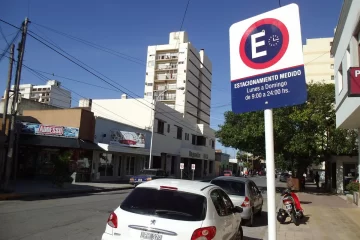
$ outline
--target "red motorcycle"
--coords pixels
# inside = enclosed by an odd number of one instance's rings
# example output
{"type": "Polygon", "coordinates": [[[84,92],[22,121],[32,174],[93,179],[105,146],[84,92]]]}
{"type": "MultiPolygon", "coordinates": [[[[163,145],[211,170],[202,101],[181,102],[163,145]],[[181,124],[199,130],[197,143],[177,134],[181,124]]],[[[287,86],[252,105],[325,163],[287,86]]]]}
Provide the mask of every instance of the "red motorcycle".
{"type": "Polygon", "coordinates": [[[281,208],[278,213],[277,218],[278,221],[282,224],[284,223],[287,217],[290,217],[293,223],[297,226],[299,225],[299,220],[303,218],[304,216],[303,211],[304,213],[304,211],[301,206],[298,196],[289,189],[286,189],[282,194],[282,200],[283,204],[285,207],[285,209],[281,208]]]}

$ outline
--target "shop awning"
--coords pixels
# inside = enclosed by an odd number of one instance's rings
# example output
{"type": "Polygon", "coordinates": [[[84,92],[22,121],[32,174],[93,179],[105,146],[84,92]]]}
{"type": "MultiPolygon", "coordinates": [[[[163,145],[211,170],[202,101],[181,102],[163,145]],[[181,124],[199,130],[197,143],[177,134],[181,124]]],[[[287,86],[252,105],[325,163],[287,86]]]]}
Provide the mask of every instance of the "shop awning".
{"type": "MultiPolygon", "coordinates": [[[[135,148],[119,146],[106,144],[102,143],[98,143],[98,146],[101,147],[102,151],[113,152],[125,153],[143,155],[149,155],[149,149],[141,148],[135,148]]],[[[157,152],[158,151],[153,151],[152,154],[154,156],[161,156],[161,153],[157,152]]]]}
{"type": "Polygon", "coordinates": [[[97,150],[103,150],[96,144],[92,143],[92,142],[80,139],[73,138],[55,137],[36,135],[26,135],[24,134],[20,136],[19,141],[19,145],[28,146],[37,146],[53,148],[67,148],[76,149],[97,150]]]}

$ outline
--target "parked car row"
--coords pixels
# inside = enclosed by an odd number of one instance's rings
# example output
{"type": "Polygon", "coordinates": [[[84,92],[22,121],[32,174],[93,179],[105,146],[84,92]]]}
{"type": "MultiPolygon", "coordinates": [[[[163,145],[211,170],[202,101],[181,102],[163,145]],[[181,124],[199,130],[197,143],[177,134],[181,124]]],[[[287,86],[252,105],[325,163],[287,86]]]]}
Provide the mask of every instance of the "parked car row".
{"type": "Polygon", "coordinates": [[[239,177],[217,177],[208,183],[188,180],[170,179],[150,172],[142,176],[134,177],[133,181],[137,186],[127,197],[109,216],[102,240],[141,239],[157,240],[186,239],[217,239],[226,240],[234,239],[243,240],[243,223],[251,227],[254,222],[254,216],[261,214],[263,203],[261,192],[252,180],[239,177]]]}

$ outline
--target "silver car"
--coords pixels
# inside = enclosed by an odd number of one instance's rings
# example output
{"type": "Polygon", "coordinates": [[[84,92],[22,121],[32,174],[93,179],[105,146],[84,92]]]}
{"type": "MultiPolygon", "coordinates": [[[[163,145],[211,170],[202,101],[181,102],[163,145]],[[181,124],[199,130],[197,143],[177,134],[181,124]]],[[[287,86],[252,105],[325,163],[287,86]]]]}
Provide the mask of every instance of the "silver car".
{"type": "Polygon", "coordinates": [[[289,175],[291,174],[284,172],[280,174],[279,181],[282,182],[287,182],[287,179],[291,176],[289,175]]]}
{"type": "Polygon", "coordinates": [[[220,187],[226,192],[232,201],[235,206],[239,206],[243,208],[243,212],[241,214],[242,219],[244,220],[247,226],[253,226],[254,220],[254,215],[261,215],[263,203],[263,198],[261,192],[253,181],[247,178],[237,177],[218,177],[209,182],[220,187]]]}

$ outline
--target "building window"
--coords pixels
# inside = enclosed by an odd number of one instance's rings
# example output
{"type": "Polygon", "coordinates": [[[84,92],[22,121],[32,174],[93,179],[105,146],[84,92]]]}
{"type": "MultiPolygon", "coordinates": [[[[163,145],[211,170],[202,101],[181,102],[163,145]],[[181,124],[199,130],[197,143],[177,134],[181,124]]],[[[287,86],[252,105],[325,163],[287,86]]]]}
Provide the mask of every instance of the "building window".
{"type": "Polygon", "coordinates": [[[183,129],[181,127],[177,127],[177,139],[180,139],[181,141],[182,137],[183,129]]]}
{"type": "Polygon", "coordinates": [[[341,64],[338,70],[337,76],[338,88],[338,93],[340,94],[343,88],[343,77],[342,64],[341,64]]]}
{"type": "Polygon", "coordinates": [[[334,69],[334,64],[331,64],[330,67],[332,69],[334,69]]]}
{"type": "Polygon", "coordinates": [[[195,145],[196,145],[196,141],[197,137],[196,135],[192,135],[192,144],[195,145]]]}
{"type": "Polygon", "coordinates": [[[334,75],[331,75],[331,80],[334,80],[334,75]]]}
{"type": "Polygon", "coordinates": [[[167,127],[167,132],[170,133],[170,124],[168,124],[167,127]]]}
{"type": "Polygon", "coordinates": [[[165,125],[164,121],[158,120],[157,129],[157,133],[162,134],[164,134],[164,125],[165,125]]]}
{"type": "Polygon", "coordinates": [[[184,64],[184,61],[179,61],[178,64],[184,64]]]}
{"type": "Polygon", "coordinates": [[[148,92],[144,94],[147,96],[152,96],[153,93],[152,92],[148,92]]]}
{"type": "Polygon", "coordinates": [[[189,133],[185,133],[185,140],[189,140],[189,133]]]}
{"type": "Polygon", "coordinates": [[[153,86],[153,83],[148,83],[145,85],[149,86],[153,86]]]}
{"type": "Polygon", "coordinates": [[[330,42],[330,47],[332,47],[333,43],[334,42],[330,42]]]}
{"type": "Polygon", "coordinates": [[[215,147],[215,140],[211,139],[211,146],[213,150],[215,147]]]}

